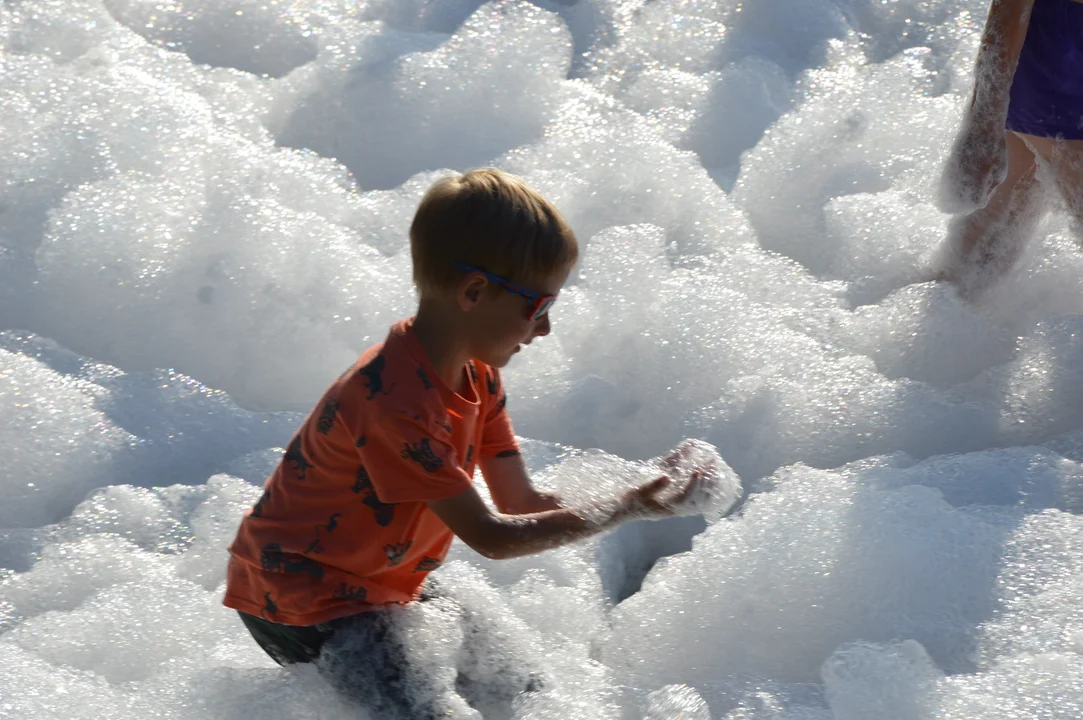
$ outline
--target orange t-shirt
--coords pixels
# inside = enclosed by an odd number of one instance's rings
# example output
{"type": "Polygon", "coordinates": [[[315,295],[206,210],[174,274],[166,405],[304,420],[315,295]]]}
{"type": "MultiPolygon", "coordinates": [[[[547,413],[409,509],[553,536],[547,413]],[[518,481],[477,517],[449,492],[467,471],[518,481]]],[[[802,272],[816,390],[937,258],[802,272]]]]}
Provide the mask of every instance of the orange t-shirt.
{"type": "Polygon", "coordinates": [[[469,487],[477,458],[518,451],[498,371],[476,360],[465,366],[466,397],[453,392],[435,373],[413,331],[411,319],[395,324],[384,343],[365,350],[355,365],[331,386],[296,434],[256,505],[245,515],[230,550],[225,606],[288,625],[313,625],[383,605],[414,600],[427,574],[442,563],[454,535],[424,501],[455,496],[469,487]]]}

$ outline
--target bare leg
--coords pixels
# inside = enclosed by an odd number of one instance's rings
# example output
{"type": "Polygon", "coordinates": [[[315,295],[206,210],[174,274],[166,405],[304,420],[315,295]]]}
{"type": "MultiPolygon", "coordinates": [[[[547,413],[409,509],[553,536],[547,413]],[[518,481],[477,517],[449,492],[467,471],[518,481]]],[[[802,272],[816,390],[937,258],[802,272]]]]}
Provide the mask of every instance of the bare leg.
{"type": "Polygon", "coordinates": [[[1077,237],[1083,237],[1083,140],[1058,140],[1051,143],[1049,154],[1056,185],[1065,202],[1067,209],[1075,221],[1075,230],[1077,237]]]}
{"type": "Polygon", "coordinates": [[[953,218],[949,225],[948,238],[940,249],[936,260],[937,278],[956,284],[964,295],[975,296],[1001,277],[1014,265],[1032,234],[1041,216],[1043,195],[1037,177],[1038,166],[1035,153],[1048,158],[1052,140],[1007,132],[1008,168],[1005,180],[998,187],[987,205],[971,213],[953,218]]]}

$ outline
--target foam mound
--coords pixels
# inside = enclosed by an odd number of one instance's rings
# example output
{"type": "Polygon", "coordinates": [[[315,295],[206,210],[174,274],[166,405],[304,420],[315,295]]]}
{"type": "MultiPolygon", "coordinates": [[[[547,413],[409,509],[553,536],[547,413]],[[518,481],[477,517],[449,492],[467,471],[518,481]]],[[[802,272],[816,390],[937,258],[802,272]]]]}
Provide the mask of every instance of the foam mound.
{"type": "Polygon", "coordinates": [[[528,558],[490,562],[458,543],[434,578],[448,591],[442,600],[410,606],[400,615],[428,678],[414,693],[443,696],[454,717],[492,720],[1077,718],[1083,714],[1083,283],[1077,224],[1056,197],[1013,270],[976,303],[931,278],[949,223],[936,187],[970,90],[986,4],[970,0],[793,0],[784,4],[710,0],[224,0],[15,0],[0,3],[0,620],[0,716],[7,718],[368,718],[373,713],[341,701],[312,667],[278,667],[221,604],[229,540],[322,389],[414,307],[407,229],[418,200],[435,179],[486,164],[519,174],[559,206],[578,234],[582,258],[551,314],[554,329],[504,370],[508,407],[538,485],[600,510],[639,482],[709,468],[702,488],[669,519],[632,521],[603,536],[528,558]]]}

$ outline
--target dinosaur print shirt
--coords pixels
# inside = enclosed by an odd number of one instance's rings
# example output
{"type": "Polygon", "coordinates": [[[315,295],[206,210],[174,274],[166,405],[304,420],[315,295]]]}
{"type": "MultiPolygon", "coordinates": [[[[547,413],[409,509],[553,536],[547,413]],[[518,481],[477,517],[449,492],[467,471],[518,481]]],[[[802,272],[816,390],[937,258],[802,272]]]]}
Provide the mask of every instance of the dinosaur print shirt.
{"type": "Polygon", "coordinates": [[[318,624],[383,605],[414,600],[427,574],[441,565],[453,538],[452,532],[427,505],[425,501],[455,496],[469,487],[477,458],[518,451],[498,371],[476,360],[464,367],[465,397],[450,390],[431,367],[412,329],[412,319],[395,324],[384,342],[365,351],[356,363],[330,387],[292,440],[255,506],[245,515],[231,548],[224,605],[268,620],[293,625],[318,624]]]}

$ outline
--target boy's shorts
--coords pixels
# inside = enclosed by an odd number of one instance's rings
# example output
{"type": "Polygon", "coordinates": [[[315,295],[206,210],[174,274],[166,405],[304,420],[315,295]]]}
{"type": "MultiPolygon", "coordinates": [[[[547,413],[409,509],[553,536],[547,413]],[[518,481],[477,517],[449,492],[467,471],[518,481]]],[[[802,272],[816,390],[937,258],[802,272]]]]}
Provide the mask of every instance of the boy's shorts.
{"type": "MultiPolygon", "coordinates": [[[[238,611],[241,619],[256,641],[275,661],[284,666],[312,662],[332,686],[349,701],[359,704],[380,720],[427,720],[448,717],[448,693],[439,692],[440,680],[427,676],[425,667],[411,661],[397,616],[402,608],[391,608],[357,614],[314,626],[292,626],[273,622],[238,611]]],[[[539,690],[542,684],[537,675],[522,667],[504,667],[491,678],[473,679],[460,672],[451,691],[456,692],[474,707],[492,709],[507,714],[515,697],[521,692],[539,690]]],[[[500,647],[500,633],[492,631],[487,620],[476,616],[434,591],[434,578],[429,577],[419,601],[425,602],[440,597],[457,610],[464,628],[465,653],[492,663],[494,656],[507,656],[507,648],[500,647]]]]}
{"type": "Polygon", "coordinates": [[[440,717],[442,710],[433,703],[418,702],[409,686],[409,666],[406,651],[390,610],[379,610],[350,616],[315,626],[292,626],[272,622],[238,611],[242,620],[258,644],[280,665],[313,662],[332,686],[348,700],[364,706],[376,718],[429,720],[440,717]]]}
{"type": "Polygon", "coordinates": [[[1083,139],[1083,4],[1067,0],[1035,0],[1027,33],[1020,55],[1010,92],[1010,102],[1006,125],[1006,130],[1037,136],[1074,140],[1083,139]]]}

